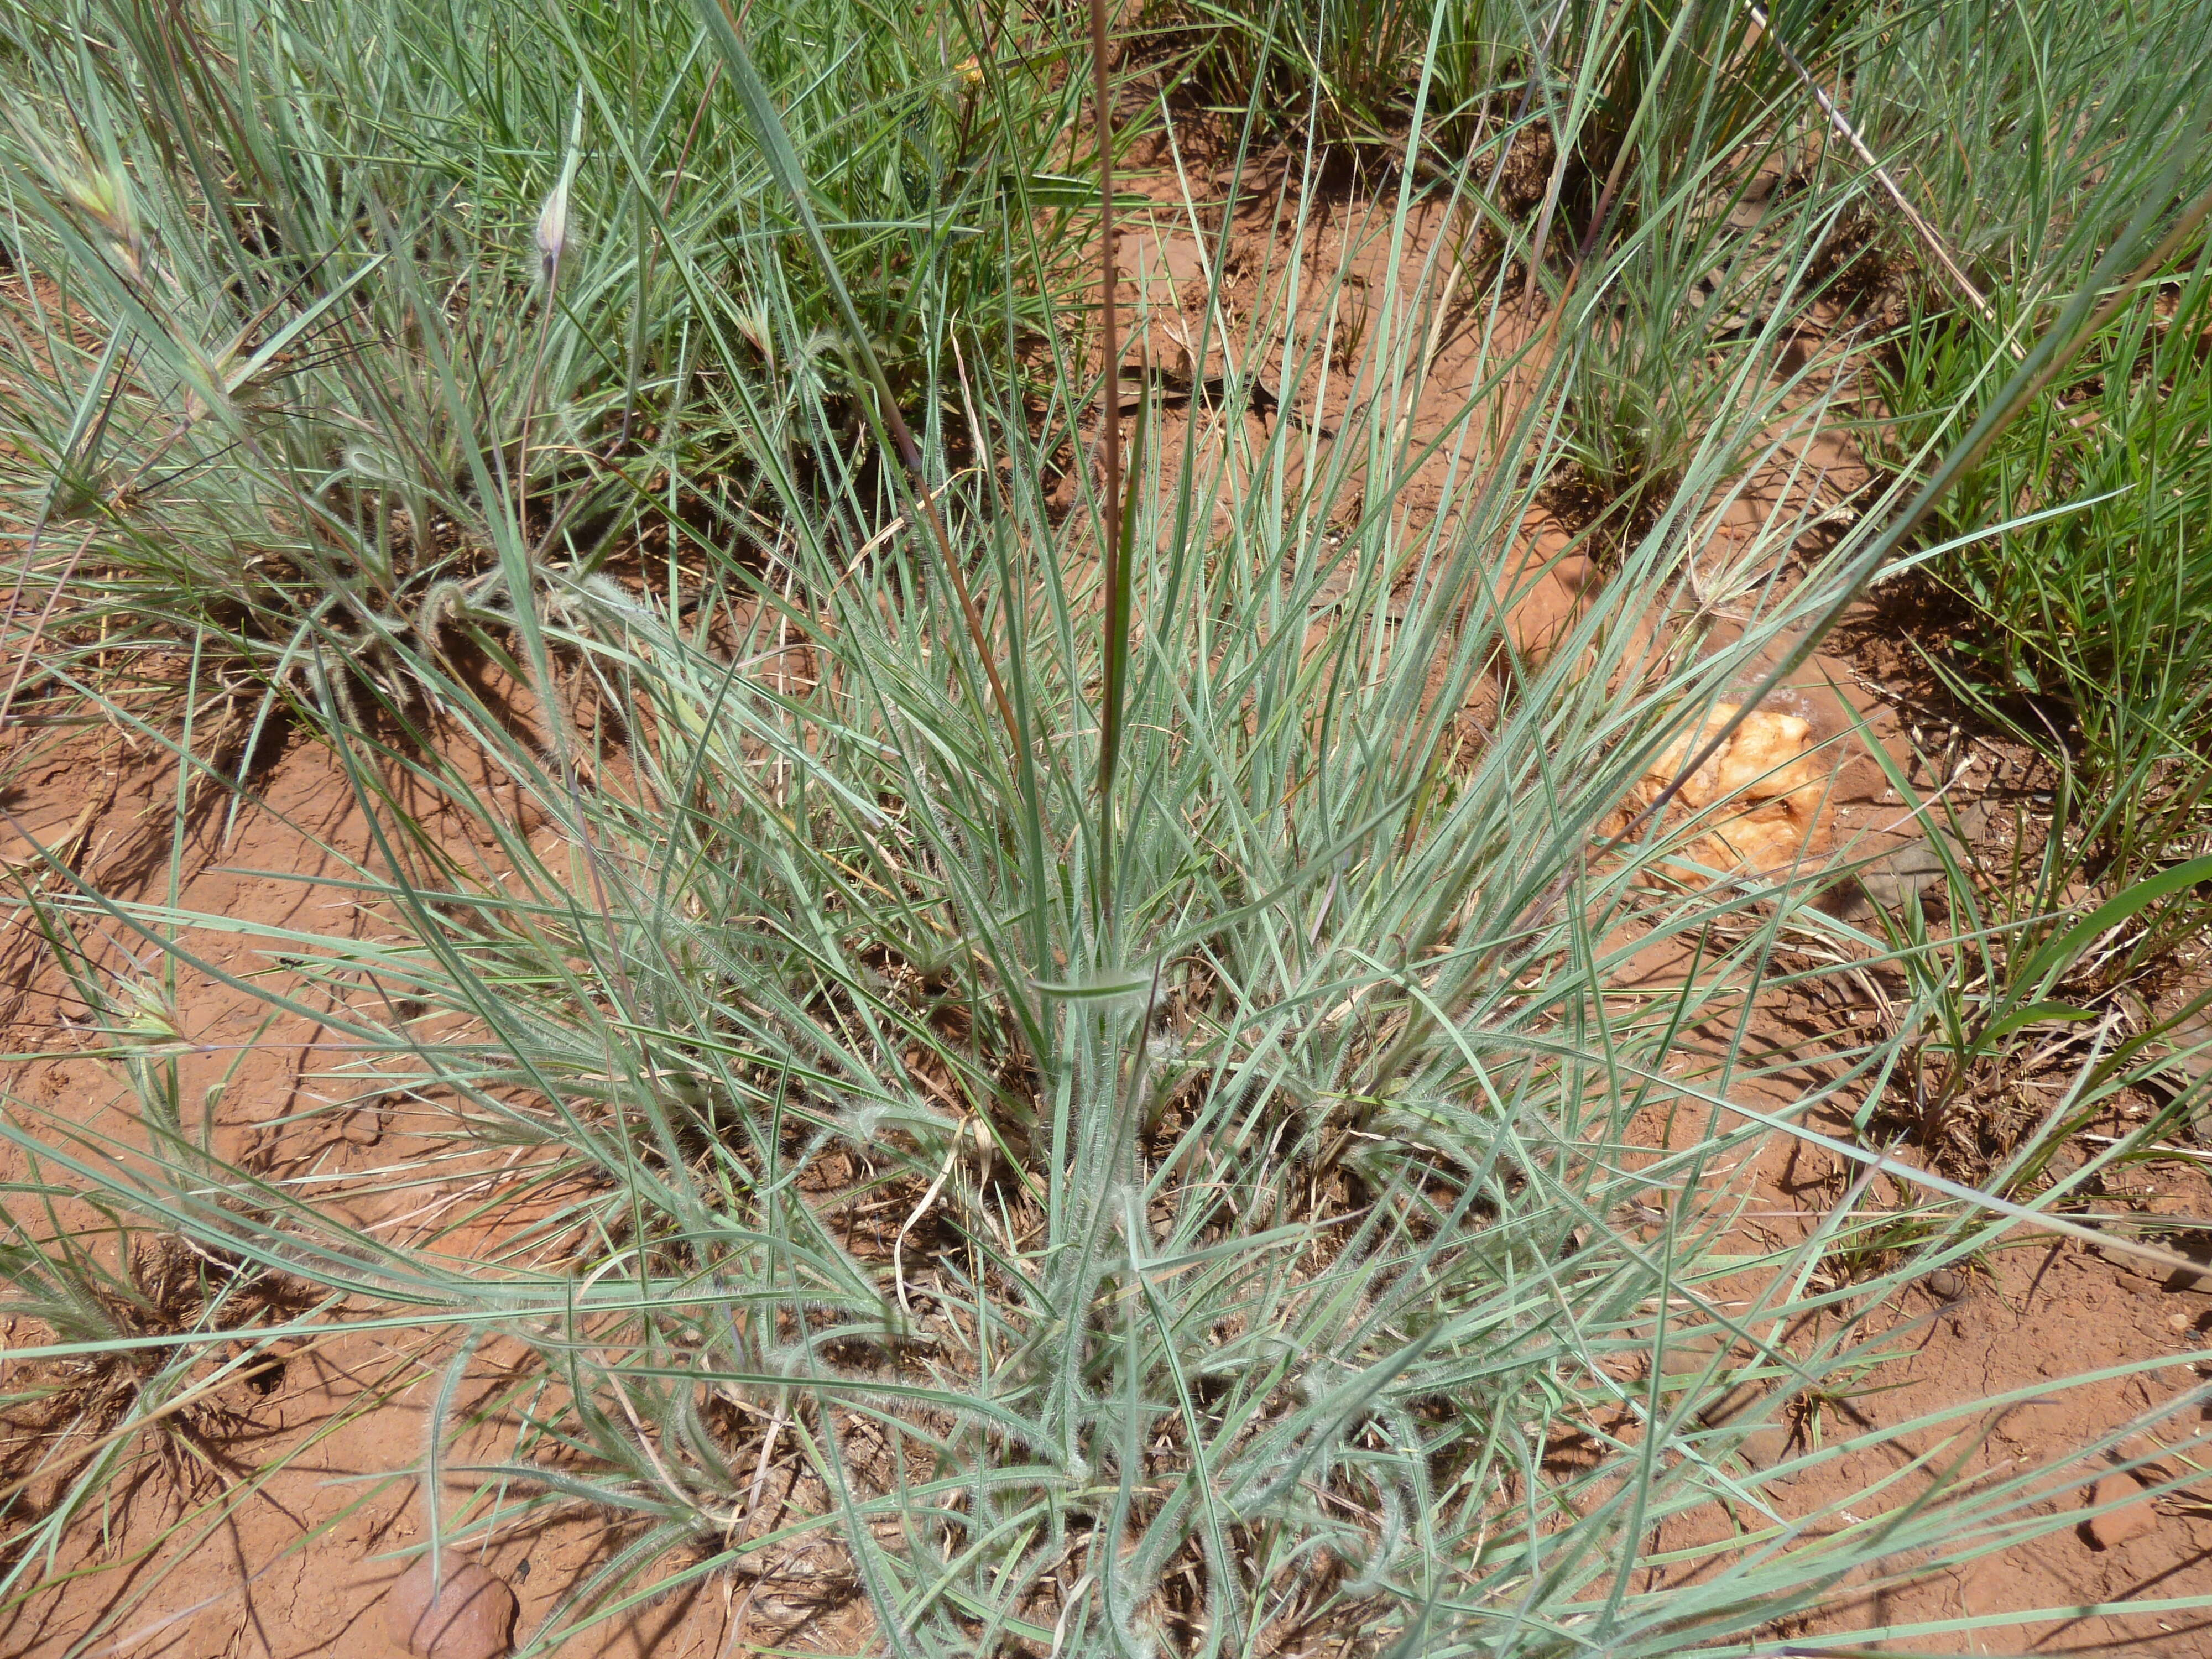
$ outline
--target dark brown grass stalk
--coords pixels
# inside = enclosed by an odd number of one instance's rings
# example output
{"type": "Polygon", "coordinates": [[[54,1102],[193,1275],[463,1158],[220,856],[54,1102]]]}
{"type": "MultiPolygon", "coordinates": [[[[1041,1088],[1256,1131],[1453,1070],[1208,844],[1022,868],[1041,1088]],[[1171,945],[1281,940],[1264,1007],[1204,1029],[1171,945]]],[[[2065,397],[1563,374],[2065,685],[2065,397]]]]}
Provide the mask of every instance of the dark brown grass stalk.
{"type": "Polygon", "coordinates": [[[1107,604],[1097,790],[1099,799],[1102,895],[1110,873],[1113,828],[1111,795],[1118,756],[1130,605],[1123,534],[1117,286],[1117,242],[1114,211],[1110,91],[1109,63],[1109,33],[1105,0],[1090,0],[1094,69],[1094,99],[1101,211],[1099,295],[1102,332],[1101,448],[1103,477],[1100,514],[1102,566],[1107,604]]]}

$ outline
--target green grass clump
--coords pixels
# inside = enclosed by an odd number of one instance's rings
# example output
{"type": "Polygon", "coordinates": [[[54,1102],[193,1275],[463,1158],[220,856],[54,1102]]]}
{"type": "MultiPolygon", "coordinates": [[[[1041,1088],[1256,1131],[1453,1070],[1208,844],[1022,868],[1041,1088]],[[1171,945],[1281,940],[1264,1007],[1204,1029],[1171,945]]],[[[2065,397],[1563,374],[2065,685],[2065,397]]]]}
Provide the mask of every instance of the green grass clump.
{"type": "MultiPolygon", "coordinates": [[[[1504,565],[1532,483],[1464,470],[1434,519],[1380,509],[1335,536],[1349,450],[1395,481],[1432,463],[1383,397],[1334,456],[1286,422],[1265,441],[1261,477],[1307,449],[1313,489],[1237,489],[1231,434],[1147,451],[1131,544],[1136,616],[1116,793],[1097,799],[1102,605],[1084,526],[1054,529],[1033,485],[955,484],[942,511],[987,623],[979,640],[911,528],[856,564],[768,428],[757,459],[781,483],[786,563],[764,574],[696,538],[707,581],[553,580],[538,614],[572,691],[537,744],[427,659],[412,670],[528,803],[531,836],[426,741],[384,745],[329,717],[381,833],[356,895],[380,919],[373,939],[268,939],[307,976],[246,979],[210,960],[214,919],[82,896],[45,909],[91,1001],[161,1006],[96,965],[98,930],[325,1018],[349,1053],[317,1080],[334,1100],[396,1094],[514,1149],[519,1190],[564,1198],[475,1261],[349,1226],[289,1185],[210,1157],[149,1062],[169,1034],[110,1021],[138,1079],[145,1150],[94,1160],[64,1118],[15,1107],[17,1143],[55,1146],[106,1205],[348,1302],[349,1317],[509,1335],[543,1370],[506,1460],[457,1470],[439,1420],[425,1459],[486,1489],[449,1538],[590,1506],[621,1523],[617,1559],[530,1635],[538,1648],[649,1591],[820,1539],[902,1649],[1268,1651],[1322,1631],[1420,1651],[1665,1653],[1747,1635],[1893,1552],[1951,1553],[2061,1525],[2037,1476],[1950,1493],[1921,1478],[1791,1521],[1741,1439],[1871,1362],[1856,1328],[1913,1265],[1840,1285],[1817,1273],[1863,1224],[1843,1213],[1801,1246],[1743,1254],[1722,1171],[1760,1131],[1723,1114],[1764,1062],[1732,1043],[1685,1072],[1676,1036],[1735,1008],[1800,945],[1840,936],[1798,888],[1665,893],[1638,879],[1659,840],[1592,867],[1589,836],[1660,744],[1753,653],[1837,592],[1831,574],[1712,663],[1668,667],[1624,619],[1594,614],[1474,750],[1460,714],[1501,642],[1504,565]],[[759,1423],[783,1422],[823,1497],[762,1538],[743,1529],[759,1423]],[[1738,1509],[1690,1589],[1655,1589],[1638,1565],[1653,1526],[1727,1502],[1738,1509]],[[1704,972],[1640,1003],[1597,994],[1668,938],[1703,943],[1704,972]],[[494,870],[472,872],[422,827],[427,790],[498,845],[494,870]],[[1676,1321],[1741,1341],[1699,1372],[1644,1374],[1676,1321]],[[1778,1385],[1759,1419],[1709,1422],[1701,1412],[1742,1376],[1778,1385]],[[1317,652],[1306,626],[1335,575],[1353,579],[1317,652]],[[1638,1122],[1673,1116],[1679,1152],[1646,1150],[1638,1122]],[[1019,725],[1005,727],[986,665],[1010,688],[1019,725]],[[886,1217],[856,1244],[848,1210],[886,1217]]],[[[1000,477],[1035,477],[1037,437],[1006,393],[981,405],[971,441],[1000,477]]],[[[1419,312],[1373,336],[1370,380],[1426,336],[1419,312]]],[[[1978,1249],[1989,1230],[1954,1211],[1926,1224],[1937,1252],[1978,1249]]],[[[1632,550],[1626,582],[1670,580],[1667,536],[1632,550]]],[[[1446,450],[1480,432],[1487,386],[1443,433],[1446,450]]]]}
{"type": "MultiPolygon", "coordinates": [[[[2154,286],[2126,300],[2084,355],[1984,458],[1929,522],[1929,573],[1960,602],[1953,650],[1938,663],[1960,692],[2068,771],[2081,821],[2065,831],[2123,885],[2198,842],[2197,805],[2205,787],[2204,663],[2208,565],[2199,545],[2212,493],[2212,451],[2206,450],[2205,250],[2200,239],[2175,248],[2154,286]]],[[[1856,64],[1850,114],[1889,161],[1902,192],[1930,222],[1954,268],[1948,275],[1924,247],[1870,383],[1887,417],[1870,430],[1870,448],[1884,464],[1911,469],[1978,410],[2136,200],[2161,190],[2191,197],[2211,181],[2203,118],[2212,91],[2203,11],[2196,8],[2101,8],[2090,16],[2050,3],[2026,9],[1966,5],[1903,15],[1856,64]]]]}
{"type": "MultiPolygon", "coordinates": [[[[1835,93],[1872,152],[1889,167],[1906,201],[1927,219],[1976,289],[1993,301],[2024,301],[2088,268],[2116,225],[2177,158],[2200,189],[2209,170],[2202,143],[2212,74],[2203,5],[2073,4],[2070,0],[2032,0],[2025,5],[1967,0],[1966,3],[1869,9],[1850,36],[1835,93]]],[[[1914,256],[1932,285],[1957,297],[1924,246],[1914,256]]],[[[1893,210],[1893,245],[1907,247],[1911,239],[1893,210]]]]}
{"type": "MultiPolygon", "coordinates": [[[[2195,805],[2204,789],[2212,590],[2212,468],[2203,439],[2212,409],[2212,368],[2204,351],[2206,271],[2202,264],[2130,305],[2040,406],[2014,427],[1941,510],[1929,534],[1948,546],[1929,568],[1972,617],[1940,663],[1966,696],[2075,770],[2094,838],[2106,840],[2132,872],[2196,838],[2195,805]],[[2026,507],[2035,521],[1982,535],[1979,528],[2026,507]]],[[[1948,313],[1909,329],[1882,394],[1900,405],[1970,406],[1984,391],[1992,358],[2002,358],[1999,328],[1948,313]]],[[[1906,455],[1938,416],[1899,422],[1888,435],[1892,454],[1906,455]]]]}
{"type": "MultiPolygon", "coordinates": [[[[716,106],[722,73],[688,13],[645,6],[541,10],[498,4],[332,6],[249,0],[179,10],[103,5],[67,21],[36,4],[0,11],[11,55],[6,243],[16,272],[0,311],[16,372],[0,386],[10,532],[29,547],[15,612],[38,614],[65,591],[70,638],[99,630],[108,657],[164,632],[217,629],[264,678],[296,685],[307,659],[345,657],[387,684],[405,648],[432,648],[500,615],[538,562],[588,570],[643,496],[669,514],[738,510],[754,484],[733,428],[744,397],[823,410],[826,442],[861,439],[838,338],[847,325],[823,278],[775,258],[797,222],[759,152],[716,106]]],[[[1054,307],[1070,186],[1049,170],[1065,160],[1073,94],[1059,87],[1058,50],[1019,15],[809,4],[758,15],[763,65],[811,173],[860,319],[896,386],[936,387],[947,352],[1036,328],[1054,307]]],[[[60,652],[41,660],[27,695],[67,672],[60,652]]]]}
{"type": "MultiPolygon", "coordinates": [[[[160,1348],[153,1405],[209,1382],[220,1346],[407,1327],[442,1370],[419,1463],[431,1549],[582,1512],[615,1546],[523,1640],[536,1653],[657,1595],[811,1547],[894,1653],[1277,1655],[1331,1638],[1401,1655],[1749,1652],[1778,1622],[2071,1525],[2069,1458],[1960,1480],[1984,1401],[1887,1431],[1929,1448],[1848,1498],[1801,1502],[1784,1486],[1868,1448],[1797,1431],[1891,1352],[1869,1324],[1913,1275],[2050,1216],[1923,1172],[1903,1213],[1846,1199],[1795,1243],[1751,1243],[1733,1170],[1771,1132],[1871,1168],[1882,1154],[1807,1127],[1822,1106],[1871,1112],[1954,995],[1926,938],[1887,941],[1818,908],[1810,878],[1673,878],[1698,826],[1625,812],[1655,761],[1765,653],[1802,653],[1993,442],[2172,213],[2150,198],[2007,385],[1923,486],[1902,476],[1790,587],[1752,579],[1721,617],[1686,554],[1755,468],[1782,464],[1829,411],[1772,368],[1822,265],[1806,238],[1865,185],[1844,171],[1739,211],[1807,110],[1732,14],[1589,9],[1544,119],[1613,122],[1601,177],[1551,192],[1575,251],[1523,227],[1518,267],[1423,227],[1468,223],[1504,155],[1494,138],[1437,173],[1420,98],[1399,105],[1403,162],[1368,250],[1315,239],[1325,157],[1299,165],[1234,307],[1217,240],[1194,319],[1218,380],[1109,380],[1086,321],[1054,308],[1064,256],[1033,195],[1085,78],[1007,46],[969,87],[946,35],[849,13],[696,9],[472,14],[374,39],[326,8],[208,9],[190,74],[119,9],[99,51],[15,14],[33,98],[15,138],[26,356],[56,366],[9,391],[45,537],[78,534],[57,627],[140,611],[126,641],[187,646],[289,687],[371,828],[345,884],[362,928],[263,927],[191,910],[175,884],[153,898],[100,890],[54,860],[21,900],[120,1079],[121,1136],[15,1098],[0,1129],[36,1175],[7,1194],[19,1298],[51,1331],[25,1364],[160,1348]],[[398,1099],[459,1146],[501,1148],[503,1194],[428,1239],[349,1223],[308,1173],[236,1158],[215,1132],[235,1075],[208,1068],[178,1002],[186,973],[316,1029],[313,1112],[398,1099]],[[1653,343],[1692,294],[1775,296],[1752,325],[1692,337],[1691,419],[1625,463],[1613,590],[1540,661],[1514,642],[1529,524],[1548,481],[1590,456],[1598,372],[1651,377],[1600,324],[1641,283],[1653,343]],[[1904,1014],[1783,1106],[1743,1012],[1764,990],[1869,964],[1908,978],[1904,1014]],[[134,1334],[76,1242],[94,1206],[110,1233],[179,1239],[214,1270],[185,1317],[134,1334]],[[1357,343],[1332,345],[1310,308],[1372,251],[1385,271],[1357,343]],[[1103,386],[1138,404],[1126,478],[1088,465],[1103,386]],[[453,1405],[491,1334],[525,1358],[475,1422],[453,1405]],[[987,105],[1000,172],[931,171],[987,105]],[[779,1445],[805,1477],[772,1521],[755,1497],[779,1445]],[[1566,340],[1520,328],[1533,284],[1566,340]],[[1073,507],[1047,483],[1074,456],[1073,507]]],[[[82,1462],[66,1508],[17,1492],[0,1613],[33,1599],[100,1477],[82,1462]]],[[[210,788],[252,793],[194,731],[131,709],[58,648],[50,672],[210,788]]],[[[1823,509],[1792,496],[1741,556],[1769,569],[1823,509]]],[[[354,1172],[380,1191],[426,1179],[388,1152],[354,1172]]],[[[102,1427],[115,1449],[160,1429],[143,1412],[102,1427]]]]}

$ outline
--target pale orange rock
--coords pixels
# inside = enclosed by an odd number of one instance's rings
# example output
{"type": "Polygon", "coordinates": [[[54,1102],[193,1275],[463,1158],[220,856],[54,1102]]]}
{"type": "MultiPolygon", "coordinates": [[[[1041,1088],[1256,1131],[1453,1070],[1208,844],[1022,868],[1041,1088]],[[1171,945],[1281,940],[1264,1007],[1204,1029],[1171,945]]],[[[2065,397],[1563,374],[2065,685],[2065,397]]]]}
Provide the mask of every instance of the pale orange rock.
{"type": "MultiPolygon", "coordinates": [[[[1754,709],[1717,754],[1708,758],[1684,784],[1679,798],[1695,809],[1733,795],[1741,794],[1753,800],[1792,796],[1819,785],[1809,750],[1810,723],[1797,716],[1754,709]]],[[[1716,703],[1697,729],[1677,738],[1652,766],[1648,775],[1655,788],[1672,781],[1686,761],[1739,712],[1737,704],[1716,703]]]]}
{"type": "Polygon", "coordinates": [[[431,1557],[427,1553],[404,1573],[391,1591],[386,1611],[388,1630],[395,1642],[419,1659],[501,1659],[509,1653],[518,1602],[509,1585],[477,1564],[447,1559],[434,1596],[431,1557]]]}
{"type": "MultiPolygon", "coordinates": [[[[1814,744],[1810,722],[1796,715],[1753,709],[1720,749],[1683,781],[1674,798],[1681,808],[1702,815],[1701,834],[1685,848],[1687,858],[1716,872],[1778,873],[1828,851],[1828,824],[1824,799],[1828,781],[1814,744]]],[[[1738,712],[1738,704],[1716,703],[1696,728],[1677,738],[1650,767],[1638,796],[1647,805],[1679,776],[1682,769],[1738,712]]]]}
{"type": "Polygon", "coordinates": [[[1802,718],[1753,711],[1723,750],[1719,781],[1723,795],[1741,793],[1753,799],[1794,799],[1807,793],[1817,793],[1819,786],[1809,747],[1811,726],[1802,718]]]}

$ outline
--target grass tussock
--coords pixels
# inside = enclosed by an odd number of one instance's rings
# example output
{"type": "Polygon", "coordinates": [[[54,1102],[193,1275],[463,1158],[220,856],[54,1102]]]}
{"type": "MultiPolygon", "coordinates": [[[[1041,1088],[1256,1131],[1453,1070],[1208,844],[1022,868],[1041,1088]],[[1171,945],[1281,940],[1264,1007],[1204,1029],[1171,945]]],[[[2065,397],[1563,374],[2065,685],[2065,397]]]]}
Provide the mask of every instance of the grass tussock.
{"type": "MultiPolygon", "coordinates": [[[[48,1375],[40,1495],[12,1475],[0,1607],[27,1606],[103,1486],[283,1343],[406,1328],[436,1378],[420,1460],[433,1552],[581,1512],[614,1542],[523,1640],[535,1652],[688,1583],[764,1575],[795,1552],[899,1654],[1740,1653],[1786,1622],[2061,1528],[2080,1448],[1964,1479],[1982,1402],[1850,1433],[1838,1407],[1897,1348],[1895,1293],[2032,1223],[2068,1231],[2052,1146],[2164,1056],[2101,1028],[2069,1051],[2074,1108],[1864,1203],[1899,1126],[1935,1146],[1990,1073],[2082,1012],[2065,1000],[2191,926],[2197,866],[2160,859],[2197,786],[2179,721],[2197,661],[2139,550],[2185,550],[2202,216],[2182,58],[2144,86],[2146,120],[2081,137],[2036,181],[2043,219],[1995,235],[1920,149],[1963,97],[2027,130],[2026,82],[1912,80],[1936,21],[1694,4],[1286,14],[1184,8],[1118,41],[1105,144],[1133,148],[1205,116],[1219,177],[1147,182],[1202,274],[1176,301],[1187,374],[1142,362],[1161,301],[1076,293],[1096,221],[1089,70],[1067,18],[1016,11],[325,6],[240,0],[169,11],[7,12],[11,363],[3,385],[23,726],[109,720],[240,814],[260,749],[114,690],[131,662],[181,662],[252,730],[295,720],[339,769],[364,830],[343,878],[358,927],[233,921],[186,903],[180,827],[164,886],[112,891],[49,860],[17,903],[126,1102],[121,1133],[25,1094],[9,1103],[8,1276],[48,1375]],[[2006,674],[2063,673],[2080,720],[2163,722],[2120,757],[2136,857],[2081,915],[1982,903],[1954,860],[1948,913],[1839,918],[1826,866],[1712,868],[1730,804],[1680,790],[1878,574],[1967,572],[2006,674]],[[303,1167],[225,1143],[233,1072],[210,1069],[178,989],[187,974],[315,1032],[307,1121],[398,1103],[454,1159],[498,1152],[465,1218],[423,1235],[360,1223],[303,1167]],[[2086,654],[2042,578],[2074,489],[2097,490],[2106,584],[2144,617],[2086,654]],[[1896,988],[1889,1018],[1807,1062],[1753,1031],[1760,1000],[1872,972],[1896,988]],[[1747,1233],[1742,1165],[1778,1134],[1855,1172],[1796,1237],[1747,1233]],[[1814,437],[1878,429],[1894,448],[1845,514],[1802,483],[1814,437]],[[1603,565],[1607,594],[1532,647],[1521,607],[1569,561],[1603,565]],[[1944,298],[1929,244],[1868,227],[1901,176],[1981,300],[1944,298]],[[1875,1443],[1918,1447],[1867,1489],[1793,1498],[1875,1443]],[[1704,555],[1753,477],[1795,480],[1718,562],[1704,555]],[[1343,146],[1374,152],[1377,194],[1340,213],[1343,146]],[[492,1346],[512,1382],[495,1410],[456,1403],[492,1346]],[[2112,684],[2165,652],[2164,715],[2112,684]],[[1567,495],[1589,503],[1560,545],[1536,538],[1567,495]],[[1101,361],[1108,319],[1135,335],[1127,371],[1101,361]]],[[[2148,33],[2081,66],[2075,112],[2166,49],[2148,33]]],[[[428,1179],[373,1139],[345,1178],[380,1193],[428,1179]]]]}

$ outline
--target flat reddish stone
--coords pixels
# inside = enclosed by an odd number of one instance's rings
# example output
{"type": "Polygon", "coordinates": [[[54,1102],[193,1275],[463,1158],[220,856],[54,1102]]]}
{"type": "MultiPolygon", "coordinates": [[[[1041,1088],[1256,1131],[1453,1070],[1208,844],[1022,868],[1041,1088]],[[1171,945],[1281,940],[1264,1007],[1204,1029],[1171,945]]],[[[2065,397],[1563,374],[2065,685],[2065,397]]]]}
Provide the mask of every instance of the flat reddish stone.
{"type": "Polygon", "coordinates": [[[388,1628],[394,1640],[418,1659],[501,1659],[509,1652],[518,1601],[507,1583],[475,1563],[447,1560],[434,1597],[432,1559],[426,1553],[394,1584],[387,1603],[388,1628]]]}
{"type": "MultiPolygon", "coordinates": [[[[2134,1501],[2092,1516],[2087,1524],[2093,1541],[2101,1549],[2111,1549],[2156,1528],[2160,1518],[2150,1498],[2138,1496],[2134,1501]]],[[[2116,1503],[2142,1490],[2128,1475],[2116,1473],[2099,1479],[2092,1491],[2091,1500],[2093,1509],[2116,1503]]]]}

